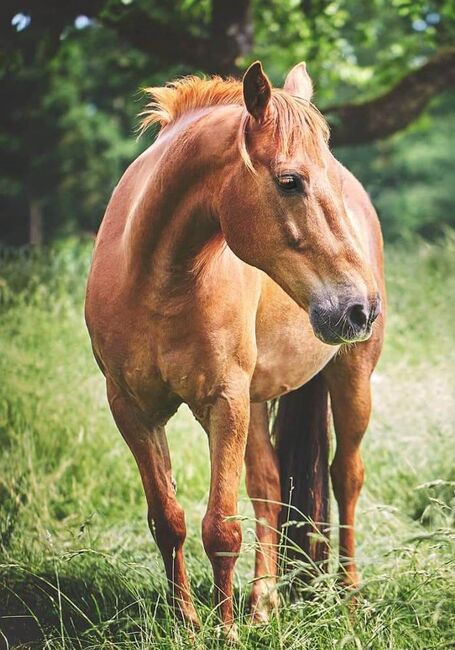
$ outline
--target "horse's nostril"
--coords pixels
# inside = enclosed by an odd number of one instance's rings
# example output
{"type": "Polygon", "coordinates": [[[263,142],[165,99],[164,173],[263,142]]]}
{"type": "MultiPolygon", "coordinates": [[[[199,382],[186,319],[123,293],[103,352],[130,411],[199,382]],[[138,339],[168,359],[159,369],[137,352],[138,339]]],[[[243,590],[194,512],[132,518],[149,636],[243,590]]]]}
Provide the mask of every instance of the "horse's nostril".
{"type": "Polygon", "coordinates": [[[368,314],[365,308],[362,304],[354,304],[349,310],[347,315],[348,319],[352,325],[358,328],[364,328],[368,321],[368,314]]]}

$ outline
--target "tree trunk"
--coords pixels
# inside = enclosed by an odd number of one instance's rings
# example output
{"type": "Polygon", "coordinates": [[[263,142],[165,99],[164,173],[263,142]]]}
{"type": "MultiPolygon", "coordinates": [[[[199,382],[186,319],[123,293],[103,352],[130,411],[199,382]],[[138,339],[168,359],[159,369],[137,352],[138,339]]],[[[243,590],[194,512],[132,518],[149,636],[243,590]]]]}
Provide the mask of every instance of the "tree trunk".
{"type": "Polygon", "coordinates": [[[251,51],[253,43],[253,27],[250,0],[213,0],[212,7],[210,58],[205,62],[209,72],[224,75],[239,75],[238,59],[246,55],[251,51]]]}
{"type": "Polygon", "coordinates": [[[29,225],[29,242],[31,246],[40,247],[43,242],[43,212],[41,203],[35,199],[30,200],[29,225]]]}

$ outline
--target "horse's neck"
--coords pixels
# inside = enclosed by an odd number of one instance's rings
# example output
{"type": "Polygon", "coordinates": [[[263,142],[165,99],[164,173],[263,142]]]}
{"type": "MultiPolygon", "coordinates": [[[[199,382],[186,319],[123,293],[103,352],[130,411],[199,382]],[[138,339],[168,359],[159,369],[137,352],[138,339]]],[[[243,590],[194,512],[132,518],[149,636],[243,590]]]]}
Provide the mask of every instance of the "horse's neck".
{"type": "Polygon", "coordinates": [[[220,227],[214,204],[223,175],[223,168],[233,156],[237,155],[235,139],[238,110],[234,107],[218,107],[215,116],[207,109],[195,112],[192,120],[188,117],[163,132],[153,147],[138,160],[138,178],[135,183],[135,193],[123,237],[131,272],[149,281],[157,291],[168,291],[180,282],[197,263],[201,253],[213,239],[219,240],[220,227]]]}

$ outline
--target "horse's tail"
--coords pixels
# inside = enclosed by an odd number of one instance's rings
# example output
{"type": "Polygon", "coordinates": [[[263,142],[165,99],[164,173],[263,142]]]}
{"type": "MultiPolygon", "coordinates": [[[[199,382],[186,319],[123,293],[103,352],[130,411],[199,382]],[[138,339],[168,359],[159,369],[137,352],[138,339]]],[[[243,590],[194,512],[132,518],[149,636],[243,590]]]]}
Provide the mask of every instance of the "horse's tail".
{"type": "Polygon", "coordinates": [[[308,559],[324,568],[328,557],[328,542],[326,538],[329,519],[329,446],[328,423],[328,391],[324,377],[320,373],[302,387],[281,397],[279,401],[273,429],[280,468],[282,511],[281,515],[282,537],[282,550],[287,558],[308,559]]]}

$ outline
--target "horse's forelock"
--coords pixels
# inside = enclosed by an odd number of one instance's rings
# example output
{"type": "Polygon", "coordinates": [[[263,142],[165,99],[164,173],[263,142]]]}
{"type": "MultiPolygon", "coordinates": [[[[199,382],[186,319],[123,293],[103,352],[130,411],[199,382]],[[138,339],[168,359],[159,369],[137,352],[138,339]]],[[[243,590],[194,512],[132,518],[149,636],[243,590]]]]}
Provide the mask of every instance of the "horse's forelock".
{"type": "MultiPolygon", "coordinates": [[[[276,159],[290,159],[298,150],[303,148],[311,157],[316,158],[320,157],[321,143],[329,140],[329,128],[323,116],[314,105],[307,101],[290,95],[286,91],[279,89],[273,89],[270,108],[272,115],[273,132],[276,140],[277,148],[275,155],[276,159]]],[[[247,168],[254,172],[254,168],[248,151],[246,139],[248,126],[253,118],[245,111],[242,117],[239,132],[239,147],[242,158],[247,168]]]]}
{"type": "MultiPolygon", "coordinates": [[[[188,76],[171,82],[165,87],[146,88],[144,92],[149,96],[150,100],[145,109],[140,115],[141,119],[139,129],[140,134],[156,123],[162,128],[174,122],[185,113],[198,108],[232,104],[243,105],[243,88],[241,82],[233,79],[226,79],[216,76],[210,78],[193,76],[188,76]]],[[[281,89],[273,89],[270,106],[277,144],[276,158],[290,158],[299,147],[304,147],[312,157],[319,155],[321,141],[328,141],[329,131],[326,121],[316,107],[309,102],[293,96],[281,89]]],[[[247,168],[254,172],[254,168],[247,147],[246,138],[248,125],[252,119],[245,108],[240,122],[238,143],[241,156],[247,168]]]]}

